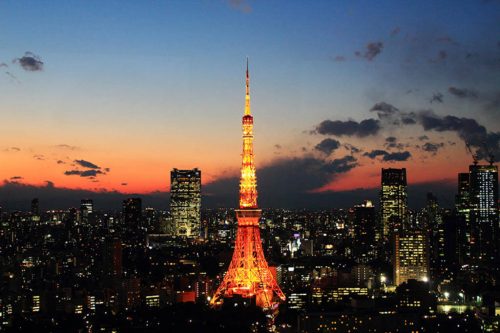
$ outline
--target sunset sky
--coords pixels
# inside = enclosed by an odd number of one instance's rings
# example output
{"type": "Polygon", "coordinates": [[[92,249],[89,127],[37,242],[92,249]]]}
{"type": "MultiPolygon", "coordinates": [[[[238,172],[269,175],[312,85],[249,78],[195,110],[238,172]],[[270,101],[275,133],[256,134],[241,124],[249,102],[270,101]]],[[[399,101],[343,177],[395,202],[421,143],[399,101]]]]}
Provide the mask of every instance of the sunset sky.
{"type": "MultiPolygon", "coordinates": [[[[245,58],[250,58],[252,112],[255,118],[255,148],[260,192],[277,187],[296,196],[377,188],[380,182],[380,167],[407,167],[409,184],[433,183],[454,184],[458,172],[466,171],[472,159],[465,149],[465,140],[484,158],[487,154],[483,142],[500,159],[500,2],[495,0],[445,1],[284,1],[217,0],[183,1],[5,1],[0,1],[0,109],[2,117],[0,136],[0,178],[4,187],[25,186],[131,193],[168,192],[171,168],[200,168],[206,195],[212,195],[225,186],[234,186],[240,164],[241,142],[241,118],[244,106],[245,58]]],[[[8,192],[0,190],[0,203],[8,202],[8,192]]]]}

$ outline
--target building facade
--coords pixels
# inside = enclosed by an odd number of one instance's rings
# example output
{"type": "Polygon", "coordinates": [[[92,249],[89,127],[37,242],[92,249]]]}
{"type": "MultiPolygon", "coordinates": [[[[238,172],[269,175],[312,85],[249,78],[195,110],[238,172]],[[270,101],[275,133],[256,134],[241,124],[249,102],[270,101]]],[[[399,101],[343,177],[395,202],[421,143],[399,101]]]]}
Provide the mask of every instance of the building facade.
{"type": "Polygon", "coordinates": [[[201,171],[197,168],[190,170],[186,170],[172,169],[171,175],[170,207],[174,229],[174,235],[184,237],[191,237],[195,238],[200,236],[200,222],[201,216],[200,212],[201,206],[201,171]]]}
{"type": "Polygon", "coordinates": [[[497,166],[492,164],[486,165],[472,164],[469,168],[470,219],[471,233],[471,254],[474,259],[493,261],[497,254],[499,226],[498,197],[498,170],[497,166]]]}
{"type": "Polygon", "coordinates": [[[402,230],[406,219],[407,211],[407,183],[406,170],[405,168],[399,169],[390,168],[386,169],[382,169],[380,200],[381,218],[382,236],[387,237],[393,232],[397,232],[402,230]]]}
{"type": "Polygon", "coordinates": [[[398,233],[394,235],[393,244],[394,245],[393,254],[394,284],[397,286],[411,279],[427,282],[429,278],[429,247],[427,237],[425,233],[420,231],[407,231],[409,232],[398,233]]]}

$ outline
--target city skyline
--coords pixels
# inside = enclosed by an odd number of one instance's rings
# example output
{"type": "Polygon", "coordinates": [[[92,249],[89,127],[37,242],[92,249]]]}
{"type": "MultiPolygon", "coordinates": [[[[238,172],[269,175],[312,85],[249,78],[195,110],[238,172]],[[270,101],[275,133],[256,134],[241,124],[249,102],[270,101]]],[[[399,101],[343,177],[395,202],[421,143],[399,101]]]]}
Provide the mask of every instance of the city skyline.
{"type": "Polygon", "coordinates": [[[21,207],[19,203],[40,196],[42,208],[51,197],[105,197],[103,203],[133,195],[147,196],[154,203],[164,200],[169,187],[169,170],[175,168],[204,170],[203,186],[209,207],[231,206],[238,187],[238,144],[226,138],[239,135],[234,128],[240,114],[245,56],[250,56],[253,76],[254,113],[259,116],[256,147],[260,153],[256,158],[264,207],[324,207],[328,201],[340,206],[359,204],[365,199],[376,199],[380,168],[407,168],[410,201],[422,203],[427,188],[436,193],[440,201],[452,205],[454,195],[443,195],[456,187],[456,173],[465,172],[472,158],[465,148],[465,140],[485,158],[483,140],[499,160],[500,125],[495,113],[498,108],[498,77],[493,74],[500,67],[496,2],[462,2],[467,11],[450,11],[451,2],[438,6],[429,2],[402,5],[389,2],[374,5],[317,3],[309,6],[259,3],[240,1],[188,4],[160,2],[143,5],[90,2],[73,7],[56,3],[46,6],[31,1],[29,6],[6,2],[0,4],[0,25],[5,33],[0,62],[5,128],[0,149],[2,159],[0,199],[3,206],[21,207]],[[133,29],[126,24],[132,15],[143,25],[133,29]],[[15,26],[13,18],[36,24],[36,34],[31,25],[15,26]],[[420,24],[412,12],[420,12],[420,24]],[[372,24],[389,16],[382,24],[372,24]]]}

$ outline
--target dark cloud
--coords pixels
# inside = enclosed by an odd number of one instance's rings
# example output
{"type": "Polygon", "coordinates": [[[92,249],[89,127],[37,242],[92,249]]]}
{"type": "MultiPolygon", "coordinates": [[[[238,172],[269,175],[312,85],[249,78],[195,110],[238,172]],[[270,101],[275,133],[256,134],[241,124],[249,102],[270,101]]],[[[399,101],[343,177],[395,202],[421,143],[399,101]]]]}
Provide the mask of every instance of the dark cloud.
{"type": "Polygon", "coordinates": [[[461,98],[476,99],[478,98],[478,94],[476,91],[468,89],[463,88],[457,88],[452,86],[448,88],[449,93],[457,97],[461,98]]]}
{"type": "Polygon", "coordinates": [[[45,160],[45,156],[40,154],[37,154],[33,156],[34,159],[39,160],[45,160]]]}
{"type": "Polygon", "coordinates": [[[412,125],[417,123],[417,121],[411,116],[413,115],[402,115],[401,120],[401,122],[405,125],[412,125]]]}
{"type": "Polygon", "coordinates": [[[369,159],[374,159],[379,156],[384,156],[390,153],[386,152],[388,151],[382,150],[372,150],[371,152],[367,152],[362,155],[371,158],[369,159]]]}
{"type": "Polygon", "coordinates": [[[380,156],[382,157],[382,161],[389,162],[405,161],[409,159],[411,157],[411,153],[407,151],[401,152],[397,152],[391,153],[384,150],[373,150],[370,152],[368,152],[363,155],[371,159],[375,159],[375,158],[380,156]]]}
{"type": "Polygon", "coordinates": [[[402,143],[398,143],[396,137],[391,136],[386,138],[384,146],[387,148],[392,149],[394,148],[397,149],[401,150],[405,148],[405,145],[402,143]]]}
{"type": "Polygon", "coordinates": [[[429,140],[429,137],[425,135],[421,135],[423,136],[419,136],[418,139],[421,141],[429,140]]]}
{"type": "Polygon", "coordinates": [[[397,140],[397,138],[393,136],[389,136],[391,137],[388,137],[384,140],[388,143],[395,143],[397,140]]]}
{"type": "Polygon", "coordinates": [[[68,170],[63,173],[67,176],[70,176],[77,175],[81,177],[94,177],[101,174],[105,174],[105,173],[99,170],[91,169],[93,170],[68,170]]]}
{"type": "Polygon", "coordinates": [[[434,93],[432,97],[430,98],[430,102],[431,104],[435,102],[439,103],[443,103],[443,96],[444,98],[443,94],[438,92],[439,93],[434,93]]]}
{"type": "MultiPolygon", "coordinates": [[[[92,199],[97,210],[120,210],[123,200],[130,197],[141,197],[144,206],[164,210],[168,209],[169,195],[167,191],[142,194],[127,194],[116,191],[97,190],[93,191],[57,187],[53,182],[49,181],[43,186],[35,186],[17,182],[4,181],[0,186],[0,205],[7,211],[23,210],[29,211],[32,198],[38,198],[45,209],[66,209],[79,206],[82,198],[92,199]]],[[[367,199],[371,200],[378,206],[379,188],[366,188],[336,192],[331,191],[320,192],[302,191],[304,186],[298,187],[299,191],[288,191],[288,186],[294,184],[294,179],[285,180],[281,179],[279,183],[284,186],[272,189],[272,193],[266,193],[273,183],[267,185],[266,183],[276,170],[268,174],[258,172],[259,182],[259,205],[263,207],[302,208],[319,209],[346,208],[367,199]]],[[[238,193],[238,177],[220,179],[204,186],[202,196],[203,206],[207,208],[228,207],[237,207],[238,193]]],[[[426,201],[426,194],[430,191],[437,195],[443,207],[453,207],[453,197],[448,194],[456,191],[456,179],[449,179],[430,183],[408,184],[409,200],[409,206],[417,208],[425,207],[426,201]]],[[[317,185],[322,186],[321,178],[313,178],[317,185]]],[[[300,181],[304,179],[297,169],[300,181]]],[[[314,171],[311,175],[317,175],[314,171]]],[[[311,176],[310,172],[306,176],[311,176]]]]}
{"type": "Polygon", "coordinates": [[[93,200],[97,209],[116,210],[121,210],[121,206],[124,199],[131,197],[141,196],[144,206],[149,206],[164,210],[168,209],[169,195],[167,192],[156,192],[145,194],[127,194],[114,191],[108,191],[100,189],[93,191],[77,189],[70,189],[58,187],[51,181],[47,180],[43,186],[37,186],[16,182],[5,181],[0,186],[0,204],[4,209],[12,211],[17,210],[29,211],[32,198],[39,198],[42,206],[46,209],[68,209],[72,207],[79,207],[81,199],[87,198],[93,200]]]}
{"type": "Polygon", "coordinates": [[[480,159],[489,157],[488,150],[494,155],[496,160],[498,161],[500,157],[500,132],[488,132],[486,128],[474,119],[464,117],[460,118],[455,116],[449,115],[443,117],[437,115],[431,111],[427,110],[414,114],[415,118],[423,127],[425,131],[433,131],[442,132],[447,131],[456,132],[459,137],[465,142],[469,144],[473,147],[477,148],[477,154],[480,159]]]}
{"type": "Polygon", "coordinates": [[[8,65],[6,63],[2,62],[1,64],[0,62],[0,68],[4,67],[8,68],[8,65]]]}
{"type": "Polygon", "coordinates": [[[444,143],[436,143],[426,142],[426,143],[422,145],[422,150],[435,154],[436,154],[439,149],[443,147],[444,147],[444,143]]]}
{"type": "Polygon", "coordinates": [[[109,168],[104,168],[105,173],[106,172],[110,172],[112,170],[109,168]]]}
{"type": "Polygon", "coordinates": [[[57,160],[57,162],[55,163],[60,164],[65,164],[65,162],[61,160],[57,160]]]}
{"type": "Polygon", "coordinates": [[[282,146],[280,144],[276,144],[274,145],[275,149],[279,149],[278,150],[282,149],[282,146]]]}
{"type": "Polygon", "coordinates": [[[368,61],[372,61],[376,56],[380,54],[383,48],[383,43],[379,41],[380,42],[374,42],[368,43],[364,52],[356,51],[355,54],[357,56],[362,57],[368,60],[368,61]]]}
{"type": "Polygon", "coordinates": [[[408,160],[411,156],[411,153],[407,151],[403,151],[405,152],[399,152],[389,153],[383,156],[383,161],[392,162],[400,161],[404,161],[408,160]]]}
{"type": "Polygon", "coordinates": [[[24,70],[29,71],[42,71],[43,69],[44,64],[41,60],[39,56],[36,55],[31,52],[26,52],[24,56],[20,58],[13,59],[13,63],[18,63],[24,70]]]}
{"type": "Polygon", "coordinates": [[[343,136],[350,136],[365,137],[371,135],[375,135],[379,132],[380,128],[380,121],[373,119],[365,119],[358,123],[358,122],[352,120],[344,121],[335,120],[335,121],[330,120],[326,120],[320,123],[316,128],[316,132],[320,134],[326,135],[343,136]]]}
{"type": "Polygon", "coordinates": [[[354,154],[359,153],[362,151],[361,149],[350,144],[346,143],[342,146],[344,146],[344,148],[354,154]]]}
{"type": "Polygon", "coordinates": [[[100,169],[100,167],[93,163],[82,159],[83,160],[74,160],[74,162],[78,165],[83,166],[81,167],[92,169],[100,169]]]}
{"type": "Polygon", "coordinates": [[[18,152],[22,150],[18,147],[10,147],[5,149],[4,150],[4,151],[9,152],[18,152]]]}
{"type": "Polygon", "coordinates": [[[350,155],[347,155],[342,158],[331,161],[326,167],[329,172],[334,173],[344,173],[349,171],[357,166],[358,166],[357,159],[350,155]]]}
{"type": "Polygon", "coordinates": [[[11,180],[21,180],[25,178],[21,176],[20,176],[14,176],[9,179],[11,180]]]}
{"type": "Polygon", "coordinates": [[[399,109],[392,105],[388,103],[384,102],[379,102],[374,105],[370,110],[370,111],[378,113],[379,117],[389,116],[395,113],[399,112],[399,109]]]}
{"type": "Polygon", "coordinates": [[[127,186],[128,184],[129,183],[124,183],[126,182],[120,184],[123,186],[127,186]]]}
{"type": "Polygon", "coordinates": [[[315,146],[315,149],[323,153],[328,156],[334,151],[340,147],[340,142],[337,140],[329,138],[326,138],[315,146]]]}

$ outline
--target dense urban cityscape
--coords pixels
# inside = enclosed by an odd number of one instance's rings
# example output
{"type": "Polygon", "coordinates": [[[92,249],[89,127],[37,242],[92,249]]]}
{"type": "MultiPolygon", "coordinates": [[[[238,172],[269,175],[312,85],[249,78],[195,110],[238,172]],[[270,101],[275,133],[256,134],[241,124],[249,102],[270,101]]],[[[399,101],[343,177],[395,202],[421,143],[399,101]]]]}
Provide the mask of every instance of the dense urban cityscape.
{"type": "Polygon", "coordinates": [[[0,2],[0,333],[29,332],[51,333],[204,332],[230,333],[397,332],[500,332],[500,213],[498,171],[500,160],[500,1],[486,0],[355,1],[225,0],[194,1],[6,0],[0,2]]]}
{"type": "Polygon", "coordinates": [[[468,173],[459,173],[454,209],[443,209],[434,194],[429,192],[425,208],[416,212],[408,207],[406,168],[382,168],[379,205],[368,200],[345,209],[317,211],[272,209],[261,211],[257,203],[257,183],[253,149],[253,119],[250,106],[249,71],[247,58],[245,108],[242,120],[243,142],[239,209],[202,209],[202,173],[199,169],[171,171],[170,211],[161,211],[143,206],[140,196],[125,199],[121,213],[95,211],[93,199],[82,199],[79,209],[41,212],[38,198],[32,199],[30,212],[2,211],[1,224],[2,277],[0,310],[1,328],[7,331],[60,331],[117,332],[134,330],[145,331],[284,332],[369,331],[398,332],[452,331],[456,332],[495,331],[500,330],[500,295],[496,284],[500,281],[499,248],[498,170],[492,155],[489,164],[480,164],[471,149],[473,161],[468,173]]]}
{"type": "MultiPolygon", "coordinates": [[[[279,332],[352,331],[498,331],[498,259],[496,237],[498,223],[497,166],[472,164],[468,173],[458,174],[455,209],[443,209],[434,195],[429,192],[426,207],[418,212],[406,206],[406,169],[383,169],[379,206],[369,201],[341,210],[318,211],[265,209],[259,222],[264,251],[287,300],[280,305],[276,323],[279,332]]],[[[141,197],[124,200],[122,212],[96,212],[92,200],[82,199],[80,207],[68,210],[40,212],[38,199],[31,201],[31,211],[2,212],[1,228],[2,276],[0,314],[2,330],[49,331],[69,332],[73,330],[119,332],[133,329],[157,331],[230,331],[241,325],[250,331],[263,331],[265,322],[259,311],[251,311],[251,302],[235,316],[233,307],[212,311],[208,305],[229,263],[237,227],[234,209],[201,209],[201,171],[193,170],[172,170],[171,211],[161,211],[141,206],[141,197]]],[[[240,298],[232,306],[245,307],[240,298]]]]}

